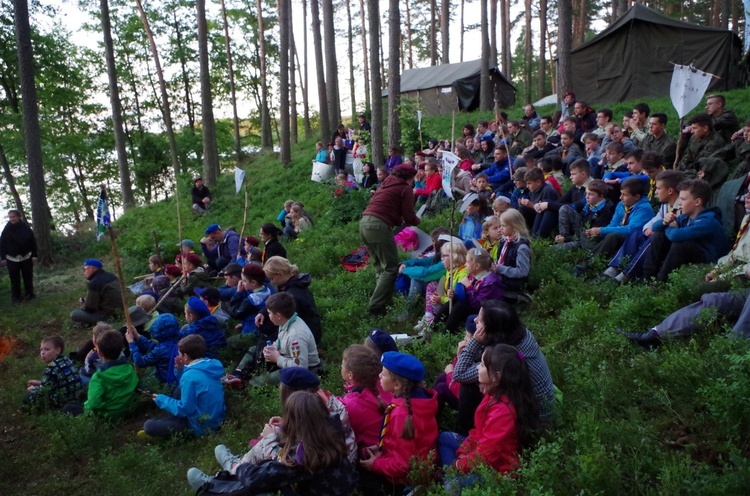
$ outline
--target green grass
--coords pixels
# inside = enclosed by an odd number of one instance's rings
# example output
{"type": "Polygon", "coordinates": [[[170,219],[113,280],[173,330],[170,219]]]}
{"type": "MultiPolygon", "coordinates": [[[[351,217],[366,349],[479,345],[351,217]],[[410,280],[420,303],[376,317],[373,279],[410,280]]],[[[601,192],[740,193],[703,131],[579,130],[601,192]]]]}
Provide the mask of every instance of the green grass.
{"type": "MultiPolygon", "coordinates": [[[[543,347],[556,384],[564,393],[557,427],[525,456],[518,478],[488,481],[464,494],[633,494],[637,495],[692,494],[745,494],[750,486],[750,344],[723,338],[728,323],[714,317],[706,320],[705,331],[688,340],[669,343],[656,352],[641,352],[613,332],[619,326],[640,330],[697,297],[704,268],[687,268],[658,290],[635,284],[622,289],[609,281],[571,276],[573,266],[584,259],[583,253],[554,253],[537,242],[531,280],[536,289],[534,302],[522,316],[543,347]]],[[[104,257],[110,270],[113,266],[108,241],[95,243],[93,233],[57,239],[56,267],[37,270],[38,299],[32,304],[5,306],[0,315],[0,335],[18,338],[16,351],[0,364],[4,384],[0,392],[2,462],[0,472],[3,494],[80,494],[137,495],[191,494],[184,477],[187,469],[195,465],[209,472],[218,470],[212,448],[222,442],[240,453],[269,416],[280,412],[275,390],[228,391],[228,418],[221,432],[201,439],[182,439],[156,445],[139,444],[134,435],[145,419],[159,412],[145,399],[132,419],[113,423],[90,417],[71,418],[55,413],[27,416],[19,407],[26,379],[39,377],[44,367],[36,352],[41,336],[60,333],[71,349],[88,338],[88,331],[71,329],[67,317],[86,288],[79,263],[89,256],[104,257]]],[[[302,200],[315,219],[315,227],[287,246],[289,259],[314,277],[312,289],[323,318],[324,337],[321,348],[329,367],[322,386],[342,394],[338,365],[344,347],[362,340],[373,326],[393,332],[410,332],[420,309],[408,309],[400,298],[385,319],[366,315],[367,300],[375,282],[372,268],[351,274],[340,267],[339,258],[360,246],[356,221],[341,222],[353,206],[332,198],[332,187],[309,182],[314,139],[293,148],[293,165],[286,170],[271,155],[256,157],[248,167],[249,203],[246,234],[256,234],[260,224],[274,219],[286,198],[302,200]]],[[[117,220],[118,242],[126,278],[145,272],[153,249],[152,229],[157,232],[162,253],[169,259],[175,255],[178,238],[176,203],[172,200],[138,208],[117,220]]],[[[234,193],[233,179],[225,173],[215,189],[212,210],[207,217],[194,217],[186,200],[181,206],[182,237],[198,240],[207,223],[242,228],[244,197],[234,193]]],[[[451,358],[457,338],[438,334],[431,343],[412,349],[427,365],[429,383],[451,358]]],[[[425,135],[447,137],[451,128],[451,116],[424,119],[425,135]]],[[[750,98],[739,90],[726,95],[739,116],[750,115],[750,98]]],[[[668,111],[672,133],[676,132],[676,118],[667,99],[647,100],[653,111],[668,111]]],[[[464,124],[492,115],[480,113],[455,117],[457,130],[464,124]]],[[[426,230],[449,222],[447,212],[423,222],[426,230]]],[[[0,286],[0,301],[11,301],[7,282],[0,286]]],[[[616,115],[633,106],[633,102],[613,106],[616,115]]],[[[441,420],[450,429],[454,417],[448,413],[441,420]]],[[[235,357],[226,357],[225,366],[232,367],[235,357]]],[[[511,117],[521,116],[519,108],[510,111],[511,117]]],[[[180,198],[189,198],[186,185],[180,198]]]]}

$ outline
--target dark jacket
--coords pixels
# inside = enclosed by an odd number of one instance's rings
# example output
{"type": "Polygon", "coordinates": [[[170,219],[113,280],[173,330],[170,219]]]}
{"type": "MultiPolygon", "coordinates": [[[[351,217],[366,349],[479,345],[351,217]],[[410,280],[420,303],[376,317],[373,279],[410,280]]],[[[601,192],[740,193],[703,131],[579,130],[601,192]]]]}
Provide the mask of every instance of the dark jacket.
{"type": "Polygon", "coordinates": [[[292,277],[285,284],[278,287],[279,291],[287,292],[293,296],[296,304],[296,311],[299,316],[309,327],[314,337],[317,345],[319,345],[322,333],[321,321],[313,295],[309,289],[312,279],[310,274],[303,273],[292,277]]]}
{"type": "Polygon", "coordinates": [[[33,231],[29,225],[23,221],[19,221],[14,224],[10,222],[7,223],[0,237],[0,260],[5,260],[6,255],[14,257],[24,256],[30,253],[32,258],[38,257],[37,247],[33,231]]]}
{"type": "Polygon", "coordinates": [[[696,245],[705,252],[709,262],[716,262],[719,257],[727,253],[730,247],[723,227],[721,211],[716,207],[704,209],[692,219],[683,214],[677,218],[677,227],[665,226],[662,221],[658,221],[651,227],[654,232],[663,231],[669,240],[673,242],[690,242],[696,245]]]}
{"type": "Polygon", "coordinates": [[[98,269],[92,275],[89,281],[84,310],[90,313],[100,311],[110,316],[122,308],[122,295],[120,282],[114,274],[107,272],[102,269],[98,269]]]}
{"type": "Polygon", "coordinates": [[[269,239],[269,241],[265,243],[262,259],[264,263],[273,256],[279,256],[285,258],[287,254],[285,249],[278,240],[276,237],[269,239]]]}
{"type": "Polygon", "coordinates": [[[180,330],[179,337],[180,339],[192,334],[197,334],[203,337],[207,346],[206,358],[212,358],[216,357],[218,349],[226,346],[226,335],[217,320],[212,314],[189,323],[180,330]]]}
{"type": "Polygon", "coordinates": [[[237,260],[238,256],[238,253],[244,256],[246,253],[243,246],[240,246],[240,241],[239,234],[235,231],[225,231],[223,239],[218,244],[217,242],[211,250],[203,243],[201,243],[202,251],[207,260],[218,259],[227,259],[233,262],[237,260]]]}
{"type": "Polygon", "coordinates": [[[400,225],[404,223],[408,225],[418,225],[421,221],[416,215],[414,208],[414,201],[413,190],[406,181],[390,174],[381,184],[372,197],[363,214],[375,217],[385,222],[391,227],[400,225]]]}
{"type": "Polygon", "coordinates": [[[176,318],[170,314],[163,314],[158,316],[149,328],[151,335],[156,341],[150,340],[142,336],[136,341],[129,344],[132,361],[139,368],[154,366],[156,378],[162,383],[171,384],[176,382],[174,371],[174,359],[178,351],[177,346],[180,328],[176,318]]]}
{"type": "Polygon", "coordinates": [[[192,203],[202,205],[202,200],[207,197],[211,197],[209,189],[204,185],[200,190],[194,185],[191,190],[192,203]]]}

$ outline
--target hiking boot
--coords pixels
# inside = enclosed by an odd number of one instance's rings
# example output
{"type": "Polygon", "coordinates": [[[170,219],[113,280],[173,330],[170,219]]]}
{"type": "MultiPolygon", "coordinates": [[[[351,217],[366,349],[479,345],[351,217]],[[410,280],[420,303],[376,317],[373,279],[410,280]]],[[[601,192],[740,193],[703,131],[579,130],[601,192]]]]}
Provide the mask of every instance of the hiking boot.
{"type": "Polygon", "coordinates": [[[236,389],[240,389],[244,386],[244,382],[241,376],[237,375],[227,374],[221,378],[221,382],[224,386],[236,389]]]}
{"type": "Polygon", "coordinates": [[[196,491],[201,488],[205,483],[213,481],[213,477],[206,474],[197,468],[193,467],[188,470],[187,475],[187,479],[190,486],[196,491]]]}
{"type": "Polygon", "coordinates": [[[240,459],[241,458],[231,453],[231,452],[225,445],[221,444],[215,447],[215,456],[218,463],[219,463],[223,470],[231,471],[234,466],[239,463],[240,459]]]}
{"type": "Polygon", "coordinates": [[[604,276],[611,278],[616,279],[619,273],[619,270],[615,267],[608,267],[603,273],[604,276]]]}
{"type": "Polygon", "coordinates": [[[662,342],[659,335],[655,329],[651,329],[643,333],[635,332],[619,332],[625,335],[630,341],[643,347],[650,349],[659,346],[662,342]]]}

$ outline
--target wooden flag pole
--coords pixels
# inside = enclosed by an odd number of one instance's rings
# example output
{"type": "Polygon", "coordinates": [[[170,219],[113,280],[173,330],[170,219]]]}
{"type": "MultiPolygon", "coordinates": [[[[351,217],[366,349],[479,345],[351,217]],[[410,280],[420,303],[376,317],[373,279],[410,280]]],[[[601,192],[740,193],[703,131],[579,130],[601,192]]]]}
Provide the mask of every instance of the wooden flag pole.
{"type": "Polygon", "coordinates": [[[128,328],[133,327],[132,321],[128,309],[126,297],[126,288],[120,259],[119,255],[114,231],[110,224],[108,228],[114,258],[121,289],[122,306],[125,314],[126,324],[128,328]]]}
{"type": "Polygon", "coordinates": [[[683,141],[684,138],[683,133],[683,127],[684,117],[680,118],[678,140],[676,150],[675,160],[672,165],[672,169],[676,169],[680,159],[680,155],[683,141]]]}
{"type": "Polygon", "coordinates": [[[152,230],[152,234],[154,239],[155,247],[155,251],[157,256],[161,257],[160,249],[158,239],[157,234],[155,230],[152,230]]]}
{"type": "MultiPolygon", "coordinates": [[[[241,253],[242,245],[244,237],[244,233],[246,226],[247,219],[248,201],[248,194],[246,178],[243,178],[244,192],[244,198],[245,202],[244,206],[243,221],[242,227],[240,233],[238,245],[238,257],[241,253]]],[[[231,262],[237,262],[235,260],[231,262]]]]}

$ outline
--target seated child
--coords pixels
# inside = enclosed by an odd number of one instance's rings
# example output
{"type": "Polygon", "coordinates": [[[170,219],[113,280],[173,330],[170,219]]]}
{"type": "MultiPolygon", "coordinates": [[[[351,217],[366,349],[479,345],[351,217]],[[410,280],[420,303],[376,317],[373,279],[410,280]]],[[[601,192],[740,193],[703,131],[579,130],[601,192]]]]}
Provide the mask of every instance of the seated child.
{"type": "Polygon", "coordinates": [[[74,413],[91,412],[109,418],[121,418],[126,416],[132,409],[139,380],[133,365],[120,358],[125,341],[119,332],[112,330],[105,330],[97,340],[97,350],[104,363],[93,375],[89,384],[87,399],[82,409],[78,407],[74,413]]]}
{"type": "Polygon", "coordinates": [[[77,368],[71,360],[63,355],[64,349],[64,340],[59,336],[49,336],[42,339],[40,346],[40,358],[47,364],[41,380],[27,380],[27,391],[24,396],[23,403],[32,407],[42,409],[46,408],[59,409],[67,404],[79,402],[83,387],[77,368]]]}
{"type": "Polygon", "coordinates": [[[511,201],[510,197],[501,195],[497,195],[492,204],[492,207],[494,216],[498,217],[504,212],[511,208],[511,201]]]}
{"type": "Polygon", "coordinates": [[[316,148],[316,154],[315,158],[312,162],[328,163],[329,153],[322,141],[318,141],[315,146],[316,148]]]}
{"type": "Polygon", "coordinates": [[[500,215],[494,215],[486,218],[482,226],[482,237],[478,240],[481,247],[488,251],[494,262],[498,261],[499,253],[499,248],[502,243],[503,237],[500,218],[500,215]]]}
{"type": "Polygon", "coordinates": [[[283,427],[279,435],[279,461],[271,460],[256,464],[244,463],[237,466],[235,478],[228,480],[214,479],[196,468],[191,468],[187,475],[189,483],[194,491],[206,486],[219,493],[238,490],[238,483],[250,494],[259,491],[274,493],[280,491],[290,494],[324,494],[332,496],[347,496],[355,493],[357,474],[353,465],[346,456],[346,448],[340,432],[329,420],[329,414],[319,397],[312,392],[298,391],[291,394],[284,406],[284,412],[280,423],[283,427]]]}
{"type": "Polygon", "coordinates": [[[219,361],[206,357],[207,349],[206,342],[201,335],[191,334],[181,339],[178,344],[178,354],[175,360],[175,373],[179,382],[179,399],[161,394],[154,394],[153,399],[157,406],[168,413],[167,418],[150,419],[145,422],[142,430],[138,432],[138,437],[147,440],[154,438],[166,438],[179,433],[192,433],[199,436],[218,429],[224,420],[225,414],[224,390],[220,380],[225,370],[219,361]]]}
{"type": "Polygon", "coordinates": [[[525,175],[526,184],[530,192],[529,198],[525,199],[519,200],[519,209],[528,220],[533,219],[531,231],[532,236],[545,237],[549,236],[556,226],[556,217],[553,212],[545,211],[537,211],[537,205],[544,202],[558,201],[559,195],[553,187],[545,181],[544,172],[538,168],[532,168],[527,171],[525,175]]]}
{"type": "Polygon", "coordinates": [[[376,172],[377,182],[377,183],[376,187],[380,185],[390,174],[389,170],[385,167],[379,167],[376,172]]]}
{"type": "Polygon", "coordinates": [[[397,344],[391,335],[380,329],[373,329],[363,343],[368,348],[375,352],[378,357],[382,356],[382,354],[388,351],[398,351],[398,347],[397,344]]]}
{"type": "Polygon", "coordinates": [[[415,188],[413,192],[416,202],[425,202],[433,191],[442,190],[442,178],[440,174],[438,174],[438,168],[434,158],[429,158],[425,166],[425,187],[422,189],[415,188]]]}
{"type": "Polygon", "coordinates": [[[600,162],[602,154],[601,139],[597,134],[592,132],[590,133],[585,133],[582,138],[584,145],[585,160],[589,163],[592,177],[599,179],[601,178],[600,162]]]}
{"type": "Polygon", "coordinates": [[[150,326],[158,316],[159,312],[155,310],[156,304],[156,300],[154,296],[150,294],[142,294],[136,298],[135,302],[138,307],[142,308],[149,318],[149,321],[144,325],[144,329],[146,332],[150,332],[150,326]]]}
{"type": "Polygon", "coordinates": [[[445,367],[443,372],[437,378],[433,386],[438,396],[438,403],[440,408],[447,404],[452,410],[458,410],[458,398],[461,384],[453,379],[453,371],[459,355],[461,351],[472,337],[477,328],[474,322],[475,315],[471,315],[467,319],[465,328],[466,332],[463,340],[458,345],[456,354],[451,362],[445,367]]]}
{"type": "Polygon", "coordinates": [[[666,281],[669,273],[685,264],[694,263],[715,263],[719,257],[729,250],[729,244],[722,223],[719,207],[708,207],[712,194],[710,184],[701,179],[683,181],[678,187],[682,214],[678,216],[673,212],[667,212],[662,220],[654,222],[652,229],[654,233],[649,254],[644,265],[644,277],[655,277],[660,281],[666,281]]]}
{"type": "Polygon", "coordinates": [[[241,330],[241,334],[258,334],[258,329],[255,323],[255,316],[265,308],[265,301],[275,292],[266,281],[266,275],[264,270],[258,265],[245,265],[242,269],[241,281],[238,283],[237,290],[230,300],[230,305],[227,306],[228,311],[231,318],[241,321],[235,328],[241,330]]]}
{"type": "Polygon", "coordinates": [[[605,173],[603,179],[607,184],[619,184],[628,178],[635,176],[644,176],[641,178],[648,181],[648,177],[645,175],[641,161],[644,151],[637,148],[636,150],[626,153],[623,159],[627,167],[626,171],[618,172],[614,171],[605,173]]]}
{"type": "Polygon", "coordinates": [[[404,260],[399,267],[399,277],[408,277],[410,284],[408,293],[410,298],[416,298],[424,294],[428,285],[439,280],[445,272],[445,268],[441,260],[441,254],[440,249],[446,241],[438,239],[442,235],[447,235],[449,231],[443,227],[437,227],[430,234],[432,242],[432,246],[416,258],[404,260]]]}
{"type": "Polygon", "coordinates": [[[511,293],[518,293],[523,290],[528,280],[531,260],[531,247],[528,230],[523,217],[518,210],[510,209],[501,215],[500,220],[504,240],[500,248],[495,270],[501,277],[505,291],[506,300],[514,298],[511,293]]]}
{"type": "MultiPolygon", "coordinates": [[[[541,202],[535,205],[534,208],[537,214],[549,211],[557,220],[555,221],[559,224],[561,216],[569,215],[570,212],[561,213],[561,209],[578,209],[579,212],[584,206],[586,202],[586,185],[592,180],[589,174],[590,168],[589,163],[583,159],[578,159],[570,165],[570,177],[572,185],[557,201],[551,201],[541,202]]],[[[551,161],[554,159],[544,158],[545,165],[549,159],[551,161]]]]}
{"type": "Polygon", "coordinates": [[[530,193],[525,180],[525,175],[528,170],[524,167],[518,167],[513,174],[513,179],[515,186],[511,194],[511,207],[517,209],[518,209],[522,200],[529,199],[530,193]]]}
{"type": "Polygon", "coordinates": [[[558,195],[562,195],[561,177],[554,174],[555,172],[554,165],[554,161],[560,162],[559,157],[546,157],[539,160],[538,166],[542,171],[544,175],[544,181],[553,187],[553,188],[558,195]]]}
{"type": "Polygon", "coordinates": [[[648,198],[654,209],[658,209],[660,205],[658,198],[656,198],[656,181],[659,174],[665,170],[662,164],[663,160],[661,156],[657,153],[652,151],[647,151],[642,154],[641,162],[644,172],[648,177],[650,186],[648,198]]]}
{"type": "MultiPolygon", "coordinates": [[[[279,383],[279,374],[281,369],[291,367],[300,367],[307,368],[314,372],[319,368],[320,362],[316,343],[312,333],[307,325],[296,313],[296,304],[293,296],[287,292],[282,292],[269,296],[266,302],[266,308],[269,318],[273,324],[279,327],[278,337],[275,343],[269,344],[262,348],[263,359],[268,363],[274,365],[275,371],[254,377],[250,382],[250,386],[259,386],[279,383]]],[[[259,346],[249,349],[236,368],[233,375],[244,378],[248,378],[257,364],[259,346]]]]}
{"type": "Polygon", "coordinates": [[[214,318],[215,318],[221,327],[226,328],[229,323],[229,316],[221,307],[221,295],[219,289],[209,286],[210,287],[196,288],[195,293],[206,305],[214,318]]]}
{"type": "Polygon", "coordinates": [[[369,447],[359,464],[364,470],[360,479],[360,489],[365,495],[380,494],[385,490],[387,494],[396,494],[410,483],[408,476],[412,460],[424,462],[428,460],[430,451],[436,448],[438,429],[436,417],[438,408],[436,393],[422,386],[425,374],[425,368],[418,359],[410,355],[394,352],[386,352],[381,359],[383,369],[380,375],[381,389],[394,395],[393,401],[386,410],[378,445],[369,447]]]}
{"type": "Polygon", "coordinates": [[[624,162],[624,153],[625,153],[622,142],[617,141],[612,141],[604,146],[604,155],[600,163],[601,174],[603,178],[607,172],[625,172],[627,168],[624,162]]]}
{"type": "Polygon", "coordinates": [[[205,356],[212,359],[218,352],[218,351],[226,346],[226,338],[225,333],[214,316],[211,313],[208,307],[200,298],[194,296],[189,298],[188,302],[184,305],[184,312],[187,324],[181,328],[179,335],[180,339],[193,334],[199,334],[204,340],[207,348],[205,356]]]}
{"type": "Polygon", "coordinates": [[[559,224],[559,234],[555,238],[555,248],[567,250],[582,248],[592,251],[602,239],[601,234],[589,237],[586,233],[591,227],[603,227],[609,224],[614,214],[614,206],[606,197],[608,187],[602,180],[596,179],[590,181],[586,187],[585,203],[580,202],[573,204],[565,205],[560,209],[559,224]]]}
{"type": "Polygon", "coordinates": [[[362,167],[363,175],[361,186],[364,189],[371,189],[376,186],[378,182],[378,177],[374,165],[370,162],[364,162],[362,167]]]}
{"type": "MultiPolygon", "coordinates": [[[[519,454],[524,448],[529,446],[533,434],[539,423],[539,408],[530,377],[529,366],[523,355],[515,347],[504,344],[499,344],[485,349],[478,370],[480,392],[485,395],[474,416],[474,427],[466,438],[450,431],[441,433],[438,440],[438,447],[442,466],[455,467],[459,473],[467,474],[481,464],[486,464],[501,474],[515,470],[520,465],[519,454]]],[[[453,494],[452,488],[468,487],[480,481],[475,477],[459,477],[446,480],[446,488],[453,494]]]]}
{"type": "Polygon", "coordinates": [[[352,190],[357,190],[360,188],[356,183],[351,177],[344,173],[336,175],[336,183],[337,187],[334,191],[334,197],[340,196],[340,195],[352,190]]]}
{"type": "Polygon", "coordinates": [[[84,387],[87,387],[93,375],[104,363],[96,350],[96,343],[99,336],[106,330],[114,330],[112,326],[105,322],[99,322],[92,328],[92,337],[91,341],[93,346],[83,360],[83,365],[79,372],[84,387]]]}
{"type": "MultiPolygon", "coordinates": [[[[280,224],[282,229],[286,226],[286,220],[291,210],[291,207],[294,202],[293,200],[286,200],[282,209],[277,216],[277,220],[280,224]]],[[[322,151],[322,142],[317,142],[316,147],[320,145],[322,151]]],[[[326,163],[327,159],[324,154],[325,161],[324,159],[321,163],[326,163]]],[[[318,153],[318,157],[320,157],[320,150],[318,153]]],[[[321,162],[316,159],[315,161],[321,162]]],[[[247,252],[247,246],[246,249],[247,252]]]]}
{"type": "Polygon", "coordinates": [[[447,294],[448,290],[454,289],[456,284],[468,274],[466,267],[466,249],[464,245],[458,241],[451,241],[442,245],[441,250],[441,259],[445,269],[444,273],[433,292],[428,288],[426,295],[425,313],[423,317],[415,326],[415,330],[423,331],[431,326],[437,315],[441,313],[441,306],[448,304],[449,299],[447,294]]]}
{"type": "Polygon", "coordinates": [[[153,277],[158,277],[156,276],[164,275],[164,266],[165,266],[163,258],[159,255],[152,255],[149,259],[149,268],[153,274],[153,277]]]}
{"type": "Polygon", "coordinates": [[[603,255],[609,258],[615,254],[630,233],[641,230],[644,224],[652,217],[654,212],[647,198],[648,188],[648,182],[637,178],[629,178],[621,186],[621,201],[617,204],[614,215],[609,225],[602,227],[591,227],[586,232],[587,237],[596,237],[603,234],[604,238],[595,249],[594,254],[603,255]]]}
{"type": "Polygon", "coordinates": [[[130,348],[131,358],[135,366],[140,368],[155,367],[154,374],[159,382],[170,385],[176,383],[176,378],[174,372],[174,359],[178,353],[177,345],[179,338],[179,323],[174,315],[168,314],[162,314],[151,324],[151,334],[153,341],[142,336],[133,328],[129,328],[125,336],[130,348]]]}
{"type": "Polygon", "coordinates": [[[477,193],[478,196],[483,199],[489,204],[493,195],[493,191],[490,187],[488,177],[485,173],[480,173],[475,176],[473,181],[475,186],[471,188],[473,192],[477,193]]]}
{"type": "Polygon", "coordinates": [[[481,197],[476,197],[466,208],[463,219],[458,230],[458,237],[464,241],[478,240],[482,234],[482,224],[487,214],[487,203],[485,199],[481,197]]]}

